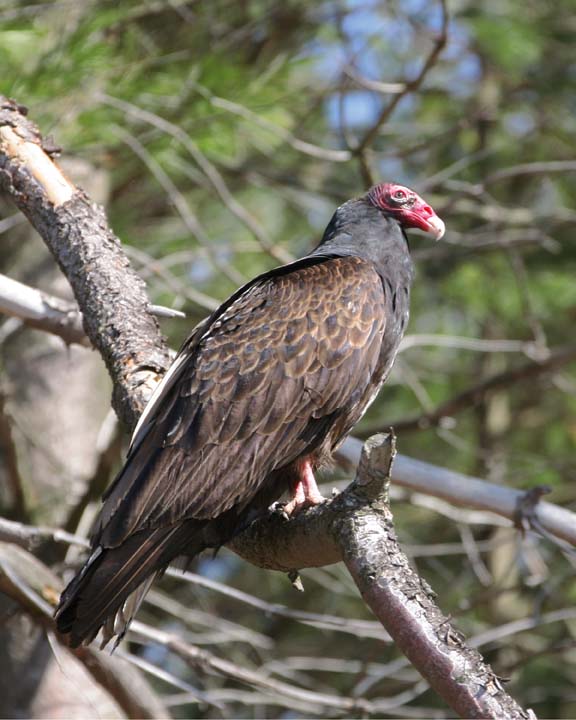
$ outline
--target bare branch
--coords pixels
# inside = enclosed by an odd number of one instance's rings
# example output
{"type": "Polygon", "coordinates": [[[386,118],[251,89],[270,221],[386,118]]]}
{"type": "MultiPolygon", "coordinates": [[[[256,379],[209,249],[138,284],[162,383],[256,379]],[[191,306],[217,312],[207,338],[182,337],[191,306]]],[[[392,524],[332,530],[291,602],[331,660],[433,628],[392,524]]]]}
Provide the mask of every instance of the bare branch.
{"type": "Polygon", "coordinates": [[[105,361],[114,385],[113,404],[119,415],[129,428],[134,425],[158,376],[164,373],[169,363],[169,354],[156,321],[149,311],[149,304],[142,280],[133,272],[118,240],[108,227],[104,212],[68,181],[43,147],[43,141],[37,128],[26,119],[23,108],[3,97],[0,101],[0,188],[8,194],[44,239],[71,284],[83,316],[84,329],[93,346],[98,349],[105,361]]]}
{"type": "Polygon", "coordinates": [[[196,239],[207,255],[214,268],[219,271],[234,284],[242,285],[247,279],[229,263],[219,258],[214,250],[213,245],[206,231],[190,207],[188,202],[167,173],[136,137],[119,127],[114,127],[115,132],[118,136],[135,154],[146,166],[164,190],[169,200],[180,216],[186,228],[196,239]]]}
{"type": "MultiPolygon", "coordinates": [[[[88,347],[92,347],[84,331],[81,314],[76,303],[51,295],[0,274],[0,312],[18,318],[24,322],[27,326],[53,334],[62,338],[66,344],[78,344],[88,347]]],[[[184,312],[158,305],[150,305],[149,310],[153,316],[165,318],[186,317],[184,312]]]]}
{"type": "Polygon", "coordinates": [[[209,89],[195,82],[194,88],[210,101],[213,106],[225,110],[257,125],[269,131],[279,137],[297,151],[315,158],[332,162],[348,162],[353,156],[349,151],[324,148],[302,140],[298,138],[290,131],[271,122],[239,104],[214,95],[209,89]]]}
{"type": "Polygon", "coordinates": [[[169,308],[164,306],[158,305],[150,305],[150,312],[157,317],[162,318],[186,318],[186,313],[182,311],[173,308],[169,308]]]}
{"type": "Polygon", "coordinates": [[[399,353],[413,347],[426,346],[469,350],[479,352],[495,353],[500,352],[522,353],[533,357],[536,350],[535,343],[518,340],[497,340],[448,335],[422,333],[424,334],[409,334],[404,337],[399,348],[399,353]]]}
{"type": "MultiPolygon", "coordinates": [[[[390,641],[390,637],[378,623],[372,621],[349,618],[322,613],[315,613],[298,610],[275,603],[269,603],[250,594],[214,580],[189,572],[183,572],[174,568],[168,568],[166,575],[184,580],[198,586],[207,588],[240,602],[260,610],[267,615],[272,615],[296,621],[311,627],[363,637],[375,638],[386,643],[390,641]]],[[[314,565],[310,560],[310,552],[301,567],[313,567],[314,565]]],[[[286,564],[279,555],[279,564],[282,569],[286,564]]]]}
{"type": "Polygon", "coordinates": [[[349,713],[359,713],[380,714],[405,703],[414,696],[411,690],[408,695],[403,693],[396,697],[384,699],[366,700],[362,698],[346,697],[311,691],[267,676],[257,670],[222,659],[206,650],[197,648],[184,642],[178,636],[148,626],[135,620],[131,626],[131,634],[156,642],[168,648],[182,659],[196,671],[204,672],[211,670],[237,681],[259,688],[269,693],[302,702],[310,703],[316,714],[324,714],[326,709],[335,709],[349,713]]]}
{"type": "Polygon", "coordinates": [[[186,298],[201,308],[205,311],[211,312],[218,308],[220,304],[218,300],[199,291],[191,285],[187,285],[169,270],[167,260],[159,260],[141,250],[134,247],[127,247],[126,252],[132,261],[139,264],[138,270],[141,276],[145,279],[151,275],[155,275],[161,279],[167,288],[178,296],[186,298]]]}
{"type": "Polygon", "coordinates": [[[17,545],[31,552],[37,550],[37,548],[48,540],[70,544],[78,545],[82,547],[88,548],[89,544],[85,538],[74,535],[58,528],[54,528],[39,526],[32,526],[9,520],[0,517],[0,542],[5,542],[17,545]]]}
{"type": "Polygon", "coordinates": [[[86,482],[83,493],[69,512],[66,520],[63,524],[64,529],[73,534],[77,529],[83,514],[89,503],[100,499],[110,480],[113,469],[120,459],[123,434],[115,414],[111,409],[106,416],[100,428],[96,442],[96,450],[97,454],[95,466],[91,476],[86,482]]]}
{"type": "Polygon", "coordinates": [[[401,83],[385,82],[373,80],[360,75],[352,65],[343,68],[343,73],[354,82],[365,89],[382,94],[396,94],[404,92],[406,89],[406,83],[401,83]]]}
{"type": "Polygon", "coordinates": [[[545,161],[521,164],[502,169],[488,175],[483,181],[482,186],[487,187],[496,182],[520,176],[570,172],[576,171],[576,160],[560,160],[558,161],[545,161]]]}
{"type": "Polygon", "coordinates": [[[539,627],[549,623],[571,621],[576,618],[576,608],[570,607],[556,610],[534,617],[523,618],[505,623],[499,626],[494,627],[477,634],[470,639],[470,644],[474,647],[480,647],[487,644],[501,641],[515,634],[539,627]]]}
{"type": "Polygon", "coordinates": [[[255,631],[229,619],[219,617],[217,623],[217,630],[214,626],[214,615],[197,608],[189,607],[179,602],[166,594],[152,589],[147,595],[145,600],[146,604],[158,608],[190,626],[199,627],[203,629],[214,629],[217,636],[215,642],[219,644],[223,642],[241,642],[250,644],[252,647],[267,650],[272,649],[274,642],[271,637],[255,631]]]}
{"type": "MultiPolygon", "coordinates": [[[[498,516],[506,518],[513,524],[517,514],[518,503],[525,493],[520,491],[446,469],[398,454],[393,467],[392,478],[394,484],[413,491],[445,500],[453,505],[472,508],[483,511],[485,523],[488,519],[485,513],[493,513],[498,516]]],[[[535,508],[535,516],[539,524],[549,533],[576,546],[576,514],[566,509],[542,500],[535,508]]],[[[347,462],[355,466],[359,461],[363,443],[358,439],[348,437],[338,452],[347,462]]],[[[533,527],[537,532],[539,527],[533,527]]]]}
{"type": "Polygon", "coordinates": [[[158,667],[142,658],[121,649],[116,649],[115,656],[123,659],[135,666],[144,672],[167,683],[183,691],[187,694],[187,702],[207,704],[222,710],[224,706],[219,702],[213,701],[208,694],[201,691],[182,680],[166,670],[158,667]]]}
{"type": "MultiPolygon", "coordinates": [[[[48,596],[54,600],[62,582],[42,563],[24,550],[4,543],[0,543],[0,591],[8,596],[49,632],[53,632],[53,609],[43,596],[48,596]]],[[[73,651],[63,647],[64,652],[71,653],[80,660],[94,678],[114,699],[129,718],[166,718],[166,712],[157,696],[137,670],[129,666],[123,661],[91,648],[82,647],[73,651]]]]}
{"type": "Polygon", "coordinates": [[[62,338],[67,344],[76,343],[86,346],[91,346],[82,326],[82,320],[76,304],[53,296],[2,275],[0,275],[0,312],[20,318],[29,326],[52,333],[62,338]]]}

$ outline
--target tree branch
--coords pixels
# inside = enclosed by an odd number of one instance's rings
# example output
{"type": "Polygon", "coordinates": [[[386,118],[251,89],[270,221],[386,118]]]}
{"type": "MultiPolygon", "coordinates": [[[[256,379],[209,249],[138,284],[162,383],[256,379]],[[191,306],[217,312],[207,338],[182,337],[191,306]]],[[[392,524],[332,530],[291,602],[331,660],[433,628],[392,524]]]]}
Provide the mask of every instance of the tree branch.
{"type": "Polygon", "coordinates": [[[555,173],[566,173],[576,171],[576,160],[561,160],[557,161],[546,161],[526,163],[512,166],[499,170],[488,175],[483,181],[482,188],[491,187],[493,183],[524,175],[537,175],[555,173]]]}
{"type": "Polygon", "coordinates": [[[391,466],[396,452],[394,435],[372,437],[365,444],[355,480],[346,491],[329,502],[287,521],[278,513],[272,513],[262,520],[257,520],[229,546],[250,562],[269,568],[286,571],[308,566],[316,566],[344,560],[364,599],[403,653],[454,711],[466,718],[527,718],[527,714],[504,690],[497,677],[476,651],[466,647],[462,634],[455,630],[433,601],[434,593],[413,570],[397,541],[388,496],[391,466]]]}
{"type": "MultiPolygon", "coordinates": [[[[508,519],[512,525],[515,521],[518,507],[525,495],[523,491],[499,485],[398,454],[395,461],[392,472],[393,484],[415,492],[442,499],[454,505],[492,513],[508,519]]],[[[549,534],[576,546],[576,514],[567,509],[548,502],[541,501],[534,509],[534,518],[538,524],[531,528],[539,532],[541,526],[549,534]]],[[[337,453],[354,466],[359,462],[363,443],[356,438],[348,437],[337,453]]]]}
{"type": "Polygon", "coordinates": [[[347,713],[376,715],[385,714],[406,702],[405,692],[395,697],[384,699],[368,700],[358,697],[347,697],[308,690],[269,676],[261,672],[219,657],[208,651],[187,643],[177,636],[135,621],[131,627],[131,633],[166,647],[182,659],[196,672],[214,671],[223,676],[257,688],[261,688],[264,692],[285,697],[295,702],[305,702],[310,704],[310,710],[316,714],[324,715],[327,709],[342,711],[347,713]]]}
{"type": "Polygon", "coordinates": [[[76,343],[87,346],[91,346],[82,326],[82,319],[76,304],[48,294],[0,274],[0,312],[20,318],[29,326],[60,336],[68,344],[76,343]]]}
{"type": "MultiPolygon", "coordinates": [[[[53,334],[62,338],[66,344],[79,344],[90,348],[90,343],[84,331],[82,323],[82,315],[75,303],[46,293],[0,274],[0,312],[18,318],[24,322],[27,326],[53,334]]],[[[186,317],[184,312],[158,305],[150,305],[149,310],[155,317],[186,317]]]]}
{"type": "Polygon", "coordinates": [[[129,428],[133,427],[159,375],[164,373],[169,363],[169,355],[155,318],[151,315],[143,281],[133,272],[119,241],[109,229],[103,209],[93,203],[64,176],[51,157],[56,150],[46,147],[38,130],[25,116],[25,110],[14,102],[0,97],[0,189],[7,193],[40,234],[70,282],[83,317],[84,329],[93,346],[101,353],[112,379],[114,388],[113,403],[119,416],[129,428]]]}

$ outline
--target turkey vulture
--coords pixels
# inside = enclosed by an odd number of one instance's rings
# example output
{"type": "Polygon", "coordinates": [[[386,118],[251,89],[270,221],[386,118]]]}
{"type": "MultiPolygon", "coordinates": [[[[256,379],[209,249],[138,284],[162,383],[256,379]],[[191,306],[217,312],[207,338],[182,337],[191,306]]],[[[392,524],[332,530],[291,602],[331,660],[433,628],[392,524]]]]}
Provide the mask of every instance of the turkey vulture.
{"type": "Polygon", "coordinates": [[[91,537],[91,556],[63,592],[56,614],[57,625],[72,647],[91,642],[102,627],[104,644],[115,634],[120,640],[152,582],[176,557],[194,557],[199,551],[224,545],[255,516],[288,490],[293,494],[287,512],[322,501],[313,474],[327,459],[371,404],[390,370],[408,319],[410,288],[413,272],[405,230],[415,227],[438,239],[444,234],[444,223],[415,192],[399,184],[383,183],[337,208],[317,248],[301,259],[258,276],[236,292],[194,330],[150,400],[134,432],[126,463],[104,496],[102,508],[91,537]]]}

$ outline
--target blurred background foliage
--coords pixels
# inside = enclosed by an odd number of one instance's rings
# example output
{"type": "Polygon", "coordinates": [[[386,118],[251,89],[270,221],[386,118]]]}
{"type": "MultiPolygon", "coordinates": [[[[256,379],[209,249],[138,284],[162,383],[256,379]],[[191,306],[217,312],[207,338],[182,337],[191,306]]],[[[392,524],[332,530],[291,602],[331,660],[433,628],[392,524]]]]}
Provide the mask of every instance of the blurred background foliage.
{"type": "MultiPolygon", "coordinates": [[[[447,44],[413,93],[403,85],[416,79],[442,28],[443,5],[431,1],[307,0],[164,0],[5,2],[0,4],[0,92],[27,106],[34,121],[64,149],[64,162],[81,159],[109,187],[106,204],[110,222],[146,281],[152,301],[185,311],[189,319],[162,321],[173,347],[178,345],[196,322],[247,278],[305,252],[318,240],[336,205],[364,190],[367,164],[375,180],[397,180],[421,192],[447,224],[446,238],[437,246],[417,237],[410,239],[417,267],[408,340],[388,385],[358,428],[360,437],[396,422],[402,453],[520,489],[548,483],[554,502],[575,506],[576,380],[573,363],[545,372],[546,360],[560,348],[575,347],[576,295],[576,209],[574,7],[569,0],[552,3],[535,0],[449,0],[447,44]],[[426,417],[466,389],[537,359],[543,371],[508,382],[431,421],[426,417]],[[387,120],[376,128],[378,116],[399,93],[402,97],[387,120]],[[361,159],[355,149],[374,127],[374,136],[361,159]]],[[[575,595],[572,565],[552,544],[531,537],[522,544],[512,530],[475,522],[462,510],[447,518],[439,509],[418,507],[407,494],[394,505],[399,533],[419,569],[439,593],[441,607],[472,637],[522,618],[534,618],[533,629],[497,633],[480,648],[499,674],[511,679],[510,692],[545,718],[576,715],[576,615],[546,623],[547,613],[571,607],[575,595]]],[[[395,649],[373,638],[316,629],[255,609],[210,591],[165,580],[164,590],[184,605],[230,619],[264,635],[267,642],[222,639],[215,629],[191,620],[190,640],[234,661],[317,691],[379,699],[402,695],[391,715],[446,714],[438,698],[421,686],[409,665],[388,666],[396,657],[395,649]]],[[[293,592],[286,578],[249,567],[224,551],[218,560],[201,562],[200,572],[293,608],[354,618],[369,618],[350,580],[338,566],[304,573],[305,595],[293,592]]],[[[227,704],[224,711],[177,696],[175,688],[157,681],[175,716],[296,717],[325,710],[262,696],[211,675],[194,674],[153,646],[137,651],[227,704]]],[[[16,421],[29,517],[40,523],[62,521],[63,489],[40,490],[26,470],[26,449],[32,441],[16,421]]],[[[6,207],[1,270],[27,281],[33,250],[23,254],[19,222],[6,207]]],[[[12,338],[2,347],[9,392],[18,370],[12,338]]],[[[148,604],[142,615],[166,626],[166,614],[148,604]]],[[[172,616],[170,626],[185,635],[181,620],[172,616]]],[[[73,467],[66,476],[78,483],[83,474],[73,467]]],[[[38,271],[33,281],[42,288],[44,275],[38,271]]]]}

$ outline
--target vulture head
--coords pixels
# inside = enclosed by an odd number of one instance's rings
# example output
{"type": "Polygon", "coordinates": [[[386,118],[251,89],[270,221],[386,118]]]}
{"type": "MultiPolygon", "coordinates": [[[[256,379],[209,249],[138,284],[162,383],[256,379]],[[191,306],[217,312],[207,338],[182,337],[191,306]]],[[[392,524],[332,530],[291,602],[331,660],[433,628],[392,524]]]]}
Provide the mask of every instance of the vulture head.
{"type": "Polygon", "coordinates": [[[444,222],[437,216],[432,208],[414,191],[404,186],[393,183],[382,183],[375,186],[368,192],[367,197],[371,203],[386,214],[395,218],[406,229],[417,229],[438,240],[444,235],[445,229],[444,222]]]}

